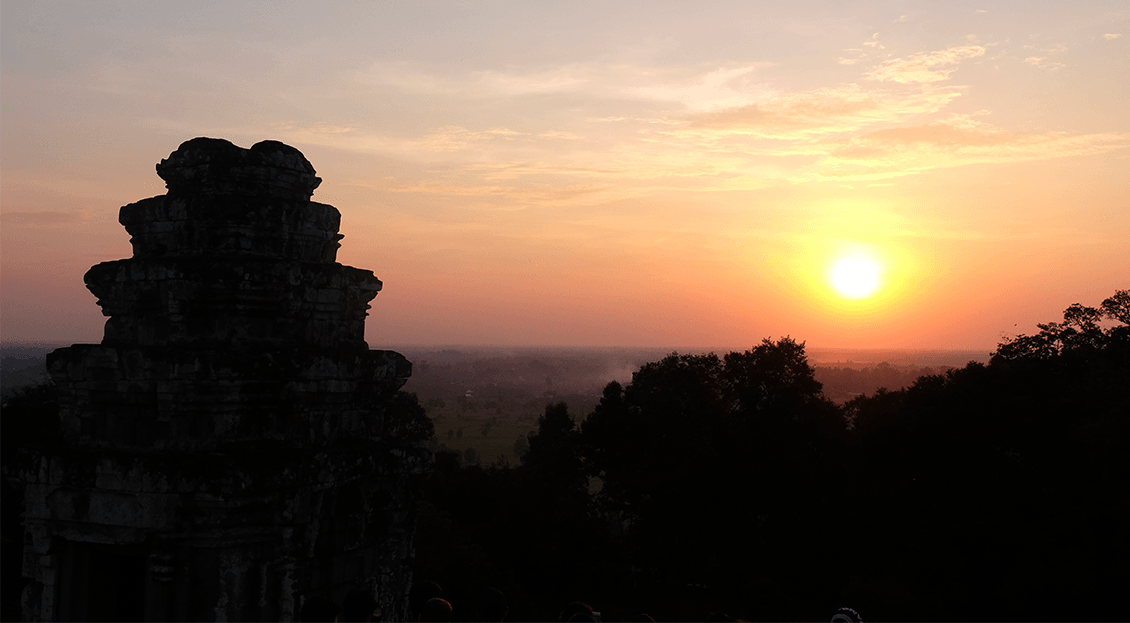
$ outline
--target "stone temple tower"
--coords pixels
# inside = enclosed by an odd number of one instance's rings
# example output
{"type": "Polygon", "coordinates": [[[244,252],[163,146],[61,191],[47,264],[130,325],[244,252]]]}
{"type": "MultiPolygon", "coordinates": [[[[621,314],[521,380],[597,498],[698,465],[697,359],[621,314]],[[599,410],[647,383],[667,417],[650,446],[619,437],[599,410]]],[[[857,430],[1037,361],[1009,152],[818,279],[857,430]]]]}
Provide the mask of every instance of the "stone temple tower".
{"type": "Polygon", "coordinates": [[[84,279],[108,318],[102,343],[58,349],[48,357],[48,368],[58,390],[62,436],[27,475],[23,608],[28,620],[295,620],[305,599],[318,595],[341,601],[346,592],[358,588],[374,595],[387,621],[405,618],[414,520],[412,505],[417,478],[429,468],[429,454],[412,439],[423,413],[398,393],[412,367],[398,352],[370,350],[363,338],[366,311],[382,285],[372,272],[337,264],[340,215],[336,208],[309,200],[321,180],[299,150],[268,140],[244,150],[225,140],[198,138],[186,142],[156,167],[169,192],[121,208],[120,221],[132,236],[133,258],[94,265],[84,279]]]}

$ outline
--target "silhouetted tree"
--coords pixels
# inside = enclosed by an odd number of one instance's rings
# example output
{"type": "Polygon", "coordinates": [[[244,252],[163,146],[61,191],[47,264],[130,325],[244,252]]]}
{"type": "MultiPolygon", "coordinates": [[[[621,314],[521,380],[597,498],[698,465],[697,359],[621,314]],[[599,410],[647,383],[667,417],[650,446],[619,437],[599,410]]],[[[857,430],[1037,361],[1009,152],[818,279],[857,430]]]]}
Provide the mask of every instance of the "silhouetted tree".
{"type": "Polygon", "coordinates": [[[580,441],[581,434],[568,410],[565,402],[547,405],[544,414],[538,418],[538,429],[527,436],[528,450],[522,463],[527,473],[542,484],[558,493],[565,491],[586,492],[588,478],[582,461],[580,441]]]}
{"type": "Polygon", "coordinates": [[[462,470],[447,462],[442,469],[437,456],[437,468],[428,483],[418,540],[422,549],[417,573],[436,580],[453,592],[452,605],[461,607],[455,596],[464,590],[470,605],[475,591],[484,586],[497,586],[517,602],[509,604],[515,618],[532,618],[532,614],[559,606],[563,594],[587,593],[614,585],[623,572],[615,567],[615,557],[603,523],[594,512],[580,446],[580,435],[565,403],[549,404],[538,421],[538,429],[522,439],[528,447],[523,463],[519,467],[497,466],[486,468],[464,464],[462,470]],[[461,575],[460,569],[478,568],[475,576],[461,575]]]}
{"type": "Polygon", "coordinates": [[[1111,598],[1130,577],[1116,562],[1130,553],[1123,526],[1130,525],[1130,504],[1122,492],[1130,489],[1130,463],[1126,449],[1130,436],[1130,359],[1125,322],[1127,295],[1122,290],[1097,309],[1076,304],[1065,310],[1063,323],[1041,324],[1039,333],[1004,341],[988,366],[972,363],[943,375],[924,377],[905,390],[851,401],[845,406],[854,423],[848,522],[854,535],[851,558],[862,562],[856,574],[870,578],[889,594],[916,595],[903,601],[904,610],[879,614],[892,618],[963,618],[970,612],[992,619],[1117,619],[1120,606],[1111,598]],[[1103,327],[1104,318],[1117,324],[1103,327]]]}
{"type": "Polygon", "coordinates": [[[766,339],[753,349],[740,353],[735,352],[727,354],[724,359],[726,376],[738,401],[737,409],[748,417],[771,413],[775,417],[796,418],[808,407],[822,400],[820,383],[815,379],[814,370],[808,363],[803,344],[786,337],[776,342],[766,339]]]}
{"type": "Polygon", "coordinates": [[[434,425],[432,421],[427,415],[425,409],[420,405],[416,394],[402,391],[397,391],[385,409],[386,425],[386,432],[392,436],[408,442],[415,443],[424,442],[434,437],[434,425]]]}
{"type": "Polygon", "coordinates": [[[524,541],[524,555],[529,557],[527,572],[542,579],[545,587],[555,586],[557,591],[589,591],[608,583],[613,557],[607,545],[606,530],[596,514],[592,498],[588,491],[589,479],[582,454],[581,435],[564,402],[548,405],[538,421],[538,430],[528,436],[529,449],[521,466],[515,470],[516,498],[521,516],[513,530],[515,535],[524,541]]]}
{"type": "Polygon", "coordinates": [[[637,563],[648,580],[678,584],[701,583],[736,588],[759,572],[777,573],[782,565],[811,568],[823,556],[835,556],[824,544],[828,511],[835,506],[828,478],[846,425],[837,408],[823,397],[801,344],[786,337],[776,342],[767,339],[750,351],[725,355],[671,355],[658,362],[643,365],[626,388],[612,382],[606,387],[601,402],[581,426],[592,471],[604,482],[599,496],[602,507],[622,520],[637,563]]]}
{"type": "Polygon", "coordinates": [[[676,483],[703,482],[701,477],[711,471],[712,452],[704,453],[722,432],[720,423],[730,410],[724,390],[721,360],[713,354],[701,356],[672,354],[660,361],[646,364],[635,374],[627,389],[614,382],[608,385],[599,404],[582,425],[587,451],[594,469],[603,482],[601,497],[606,508],[621,514],[626,521],[636,523],[661,515],[667,507],[688,507],[687,490],[676,483]]]}
{"type": "Polygon", "coordinates": [[[490,582],[515,598],[514,618],[545,616],[545,606],[602,590],[611,599],[691,599],[737,616],[778,619],[819,619],[847,604],[869,619],[1123,619],[1122,594],[1130,576],[1122,563],[1130,553],[1126,528],[1130,521],[1130,348],[1130,292],[1119,291],[1096,308],[1072,305],[1061,322],[1039,325],[1039,333],[1004,341],[988,365],[976,364],[920,377],[904,390],[875,392],[837,407],[825,398],[799,341],[765,340],[744,353],[669,356],[641,367],[628,384],[608,383],[599,402],[578,429],[564,404],[549,405],[527,441],[528,455],[520,467],[458,467],[456,460],[438,460],[427,497],[432,513],[421,513],[420,558],[442,583],[490,582]],[[433,538],[447,545],[439,550],[424,544],[433,538]]]}
{"type": "Polygon", "coordinates": [[[1110,347],[1125,347],[1125,342],[1130,339],[1130,306],[1130,290],[1120,290],[1102,302],[1100,308],[1088,307],[1076,303],[1065,309],[1062,323],[1038,324],[1039,332],[1034,335],[1022,335],[1003,341],[992,358],[999,361],[1032,360],[1046,360],[1061,355],[1083,355],[1110,347]],[[1104,318],[1120,324],[1105,329],[1099,324],[1104,318]]]}
{"type": "Polygon", "coordinates": [[[529,450],[529,445],[527,435],[519,434],[516,439],[513,446],[513,451],[520,461],[524,461],[525,457],[529,450]]]}

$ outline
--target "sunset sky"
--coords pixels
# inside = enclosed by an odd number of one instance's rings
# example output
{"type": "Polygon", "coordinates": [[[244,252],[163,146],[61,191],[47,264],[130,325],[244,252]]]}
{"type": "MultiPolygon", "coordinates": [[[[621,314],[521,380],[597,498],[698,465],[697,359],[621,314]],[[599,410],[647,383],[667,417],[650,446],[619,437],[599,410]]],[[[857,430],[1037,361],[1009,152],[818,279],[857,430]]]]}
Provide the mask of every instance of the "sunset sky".
{"type": "Polygon", "coordinates": [[[225,138],[243,147],[271,138],[300,148],[324,180],[313,199],[336,206],[343,214],[340,263],[373,270],[385,283],[372,308],[366,336],[373,347],[401,344],[630,346],[747,348],[763,338],[789,335],[814,347],[991,349],[1002,338],[1056,319],[1071,302],[1095,305],[1117,289],[1130,288],[1130,2],[1104,2],[363,2],[2,2],[0,18],[0,339],[97,343],[105,320],[81,277],[93,263],[130,257],[129,236],[117,222],[118,207],[165,191],[153,165],[196,135],[225,138]],[[869,295],[847,296],[833,288],[832,268],[841,259],[873,261],[879,286],[869,295]]]}

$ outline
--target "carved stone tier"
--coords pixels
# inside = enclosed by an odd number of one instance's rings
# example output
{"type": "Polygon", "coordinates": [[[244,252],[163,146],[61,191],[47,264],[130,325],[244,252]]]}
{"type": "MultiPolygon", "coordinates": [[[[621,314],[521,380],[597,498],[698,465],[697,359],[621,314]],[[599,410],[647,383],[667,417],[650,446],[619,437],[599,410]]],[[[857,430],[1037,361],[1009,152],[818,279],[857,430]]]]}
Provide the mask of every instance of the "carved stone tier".
{"type": "Polygon", "coordinates": [[[117,348],[95,345],[79,345],[57,350],[49,356],[49,369],[58,386],[64,439],[75,446],[111,448],[141,452],[164,451],[210,451],[245,443],[260,449],[270,446],[323,446],[354,438],[382,438],[386,432],[378,408],[407,380],[412,366],[401,354],[391,351],[359,351],[336,353],[314,350],[165,348],[117,348]]]}
{"type": "Polygon", "coordinates": [[[320,264],[248,257],[195,257],[137,258],[97,264],[85,276],[88,288],[97,296],[104,315],[108,315],[103,344],[154,346],[192,343],[243,346],[262,345],[365,349],[364,324],[370,302],[383,286],[371,271],[327,263],[320,264]]]}
{"type": "Polygon", "coordinates": [[[334,262],[341,237],[339,233],[340,213],[333,206],[307,201],[247,197],[238,195],[208,196],[175,196],[167,195],[147,199],[122,207],[118,219],[131,235],[134,258],[161,257],[171,253],[180,256],[259,256],[310,262],[334,262]]]}
{"type": "Polygon", "coordinates": [[[299,150],[277,141],[262,141],[247,149],[240,148],[225,140],[200,137],[186,141],[167,159],[161,161],[156,167],[158,175],[165,181],[170,195],[226,195],[289,199],[307,201],[321,182],[310,163],[299,150]]]}

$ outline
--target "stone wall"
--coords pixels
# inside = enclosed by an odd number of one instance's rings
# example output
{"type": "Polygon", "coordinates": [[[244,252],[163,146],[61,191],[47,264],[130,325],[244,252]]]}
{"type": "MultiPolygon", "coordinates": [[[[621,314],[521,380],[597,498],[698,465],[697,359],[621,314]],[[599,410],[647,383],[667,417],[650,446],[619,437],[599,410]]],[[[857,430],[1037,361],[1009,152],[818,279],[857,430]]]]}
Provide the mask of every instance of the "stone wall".
{"type": "Polygon", "coordinates": [[[26,478],[24,615],[29,620],[111,619],[126,620],[295,620],[305,598],[318,594],[338,600],[354,587],[372,591],[389,621],[406,618],[416,482],[430,467],[430,453],[395,436],[389,401],[411,372],[411,364],[396,352],[369,350],[363,336],[366,311],[382,285],[372,272],[336,264],[340,215],[334,207],[309,201],[320,180],[299,151],[269,140],[245,150],[221,140],[198,138],[187,142],[157,167],[169,193],[123,207],[119,219],[132,236],[133,258],[93,266],[85,280],[108,318],[103,343],[59,349],[48,357],[49,371],[60,393],[61,443],[40,455],[26,478]]]}

